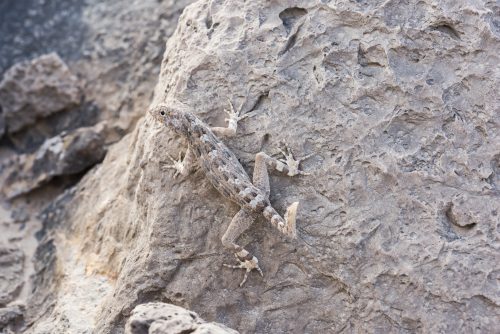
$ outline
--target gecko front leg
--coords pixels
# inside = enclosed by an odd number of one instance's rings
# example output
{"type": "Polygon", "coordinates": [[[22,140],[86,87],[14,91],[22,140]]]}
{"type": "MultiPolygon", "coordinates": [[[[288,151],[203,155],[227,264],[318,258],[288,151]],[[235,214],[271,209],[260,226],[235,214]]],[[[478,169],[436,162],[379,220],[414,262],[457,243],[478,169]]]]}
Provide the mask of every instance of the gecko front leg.
{"type": "Polygon", "coordinates": [[[237,112],[234,108],[234,106],[230,100],[228,100],[230,106],[230,110],[223,110],[228,114],[229,118],[224,119],[228,123],[227,127],[212,127],[211,129],[214,134],[218,136],[232,137],[236,135],[238,122],[239,121],[249,116],[249,114],[240,115],[241,111],[241,106],[237,112]]]}
{"type": "Polygon", "coordinates": [[[256,165],[258,161],[264,161],[266,165],[272,168],[289,176],[306,175],[310,175],[310,173],[300,170],[299,166],[302,161],[311,157],[314,153],[309,154],[300,158],[295,158],[291,150],[285,142],[284,142],[285,150],[279,148],[279,151],[283,154],[284,158],[276,159],[268,155],[264,152],[259,152],[256,156],[256,165]]]}
{"type": "Polygon", "coordinates": [[[179,154],[178,159],[175,159],[167,153],[168,158],[171,160],[172,164],[163,164],[162,168],[171,169],[175,169],[174,177],[177,177],[179,174],[185,176],[189,175],[193,171],[196,164],[196,158],[189,144],[183,159],[180,151],[179,154]]]}

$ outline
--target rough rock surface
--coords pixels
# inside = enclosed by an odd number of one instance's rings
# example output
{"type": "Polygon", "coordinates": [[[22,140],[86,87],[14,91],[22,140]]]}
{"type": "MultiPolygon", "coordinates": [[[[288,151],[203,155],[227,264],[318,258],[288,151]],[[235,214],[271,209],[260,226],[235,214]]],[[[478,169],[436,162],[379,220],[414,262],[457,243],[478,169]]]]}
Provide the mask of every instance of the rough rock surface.
{"type": "Polygon", "coordinates": [[[262,150],[274,155],[279,142],[285,139],[298,155],[314,153],[302,166],[313,175],[293,179],[275,173],[271,178],[271,202],[281,213],[293,201],[300,200],[298,222],[299,240],[286,243],[262,218],[239,240],[260,259],[265,278],[252,273],[244,289],[238,287],[243,272],[221,267],[234,258],[221,247],[220,238],[238,208],[221,197],[199,171],[183,179],[175,179],[172,172],[161,170],[161,163],[187,146],[147,116],[139,122],[135,131],[111,147],[103,163],[88,173],[77,186],[61,196],[43,212],[44,228],[36,258],[35,292],[29,301],[28,319],[34,319],[28,333],[62,332],[77,328],[77,332],[122,333],[135,307],[148,302],[165,302],[189,308],[208,321],[220,322],[243,333],[318,333],[326,332],[445,333],[495,332],[500,323],[499,295],[500,131],[498,107],[499,9],[493,2],[461,1],[285,1],[199,1],[185,9],[175,34],[169,39],[152,105],[161,102],[184,105],[212,125],[222,125],[228,98],[254,116],[243,120],[238,137],[226,141],[250,173],[255,154],[262,150]],[[67,291],[80,291],[73,300],[67,291]],[[84,299],[87,290],[93,298],[84,299]]]}
{"type": "Polygon", "coordinates": [[[27,126],[35,123],[38,119],[46,117],[51,114],[76,105],[80,102],[81,95],[80,84],[76,76],[72,74],[67,66],[55,52],[26,62],[16,64],[5,73],[0,84],[0,102],[7,132],[13,133],[27,126]]]}
{"type": "Polygon", "coordinates": [[[184,333],[201,334],[237,334],[238,332],[216,323],[207,323],[203,320],[195,313],[178,306],[162,303],[148,303],[136,306],[127,322],[125,333],[130,334],[180,334],[184,333]]]}
{"type": "MultiPolygon", "coordinates": [[[[27,64],[41,56],[55,52],[77,78],[83,97],[78,100],[78,105],[51,114],[13,133],[1,136],[5,128],[4,110],[0,107],[0,223],[0,243],[23,251],[25,257],[23,275],[17,282],[22,286],[16,298],[0,311],[0,331],[47,333],[89,333],[101,299],[109,290],[110,284],[106,278],[98,275],[90,278],[79,260],[77,249],[73,252],[59,246],[60,241],[47,232],[67,215],[60,206],[75,193],[66,189],[76,183],[90,166],[101,160],[93,158],[132,129],[150,102],[160,69],[161,57],[165,49],[165,41],[174,31],[183,8],[193,0],[149,0],[130,2],[119,0],[100,1],[58,0],[50,1],[28,0],[5,0],[0,4],[0,81],[5,79],[7,69],[20,63],[27,64]],[[84,155],[68,156],[54,155],[55,161],[51,160],[50,150],[44,150],[52,137],[72,145],[71,151],[92,153],[89,160],[84,155]],[[5,193],[8,189],[3,182],[11,174],[13,165],[18,166],[18,176],[14,177],[11,190],[25,182],[23,189],[15,198],[6,200],[5,193]],[[99,137],[99,147],[91,146],[97,142],[73,136],[106,124],[106,129],[87,138],[99,137]],[[60,288],[62,277],[75,283],[60,288]],[[30,169],[29,163],[36,161],[40,170],[30,169]],[[58,261],[64,262],[64,272],[59,271],[58,261]],[[70,175],[74,169],[81,169],[85,171],[70,175]],[[28,165],[18,163],[22,156],[28,165]],[[43,181],[38,185],[37,179],[41,174],[43,181]],[[59,200],[51,202],[63,192],[59,200]],[[17,178],[21,172],[26,178],[17,178]],[[79,143],[89,146],[73,146],[79,143]]],[[[49,84],[58,73],[39,73],[46,78],[32,77],[49,84]]],[[[52,90],[46,93],[53,95],[58,93],[52,90]]],[[[64,146],[62,152],[69,152],[64,146]]],[[[20,99],[28,97],[19,95],[20,99]]]]}

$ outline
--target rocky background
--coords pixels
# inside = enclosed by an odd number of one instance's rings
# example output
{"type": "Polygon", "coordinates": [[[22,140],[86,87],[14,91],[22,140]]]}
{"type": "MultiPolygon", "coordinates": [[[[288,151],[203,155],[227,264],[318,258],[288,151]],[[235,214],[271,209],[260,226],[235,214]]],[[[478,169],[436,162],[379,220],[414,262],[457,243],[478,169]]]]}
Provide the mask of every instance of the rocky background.
{"type": "Polygon", "coordinates": [[[0,256],[0,327],[7,333],[132,333],[233,332],[229,327],[243,333],[491,333],[500,329],[500,241],[500,155],[499,70],[500,8],[494,1],[218,1],[200,0],[181,10],[191,1],[8,1],[0,3],[0,145],[1,223],[0,256]],[[185,179],[175,177],[161,166],[187,147],[183,141],[146,116],[147,107],[162,102],[188,108],[211,125],[223,125],[228,99],[251,116],[242,121],[238,136],[226,141],[250,174],[255,154],[262,150],[278,157],[280,142],[288,142],[298,157],[313,154],[302,166],[312,175],[291,178],[271,173],[271,202],[282,214],[289,203],[299,201],[298,240],[291,242],[280,237],[264,219],[259,219],[239,240],[259,258],[265,277],[252,273],[244,288],[237,287],[244,273],[221,266],[235,260],[222,246],[219,240],[238,208],[218,194],[199,170],[185,179]]]}

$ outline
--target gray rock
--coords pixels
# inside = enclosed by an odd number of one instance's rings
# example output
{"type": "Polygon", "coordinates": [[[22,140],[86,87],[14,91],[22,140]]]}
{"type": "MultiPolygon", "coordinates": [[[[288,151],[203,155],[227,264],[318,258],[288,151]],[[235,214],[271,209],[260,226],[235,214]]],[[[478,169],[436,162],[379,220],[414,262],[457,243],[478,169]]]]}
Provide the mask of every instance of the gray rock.
{"type": "Polygon", "coordinates": [[[7,247],[0,245],[0,307],[3,307],[15,299],[18,295],[24,283],[23,280],[24,254],[22,250],[11,246],[7,247]]]}
{"type": "Polygon", "coordinates": [[[35,152],[31,154],[25,154],[17,156],[7,164],[2,174],[4,179],[2,185],[2,192],[8,198],[12,198],[33,190],[49,181],[55,176],[76,174],[83,171],[101,161],[105,155],[104,138],[105,124],[99,124],[95,126],[87,128],[81,128],[69,133],[65,133],[49,139],[35,152]]]}
{"type": "Polygon", "coordinates": [[[5,120],[6,131],[12,133],[35,123],[39,119],[76,105],[80,102],[81,94],[80,84],[77,78],[70,71],[67,66],[56,53],[51,53],[26,62],[18,63],[5,72],[3,79],[0,83],[0,102],[5,120]]]}
{"type": "Polygon", "coordinates": [[[181,307],[170,304],[162,303],[149,303],[136,306],[127,322],[125,333],[130,334],[180,334],[185,333],[202,334],[236,334],[237,332],[223,325],[215,323],[207,323],[203,320],[195,313],[187,310],[181,307]]]}

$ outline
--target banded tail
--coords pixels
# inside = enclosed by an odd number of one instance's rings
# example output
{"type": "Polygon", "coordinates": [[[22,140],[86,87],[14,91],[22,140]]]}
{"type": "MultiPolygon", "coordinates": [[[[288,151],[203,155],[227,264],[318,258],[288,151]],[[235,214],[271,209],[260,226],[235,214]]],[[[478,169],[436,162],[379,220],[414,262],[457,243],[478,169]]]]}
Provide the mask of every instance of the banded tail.
{"type": "Polygon", "coordinates": [[[263,212],[264,217],[270,221],[272,225],[278,229],[283,234],[294,239],[297,237],[296,224],[296,215],[299,202],[293,202],[287,209],[283,218],[279,215],[273,207],[269,206],[266,207],[263,212]]]}

